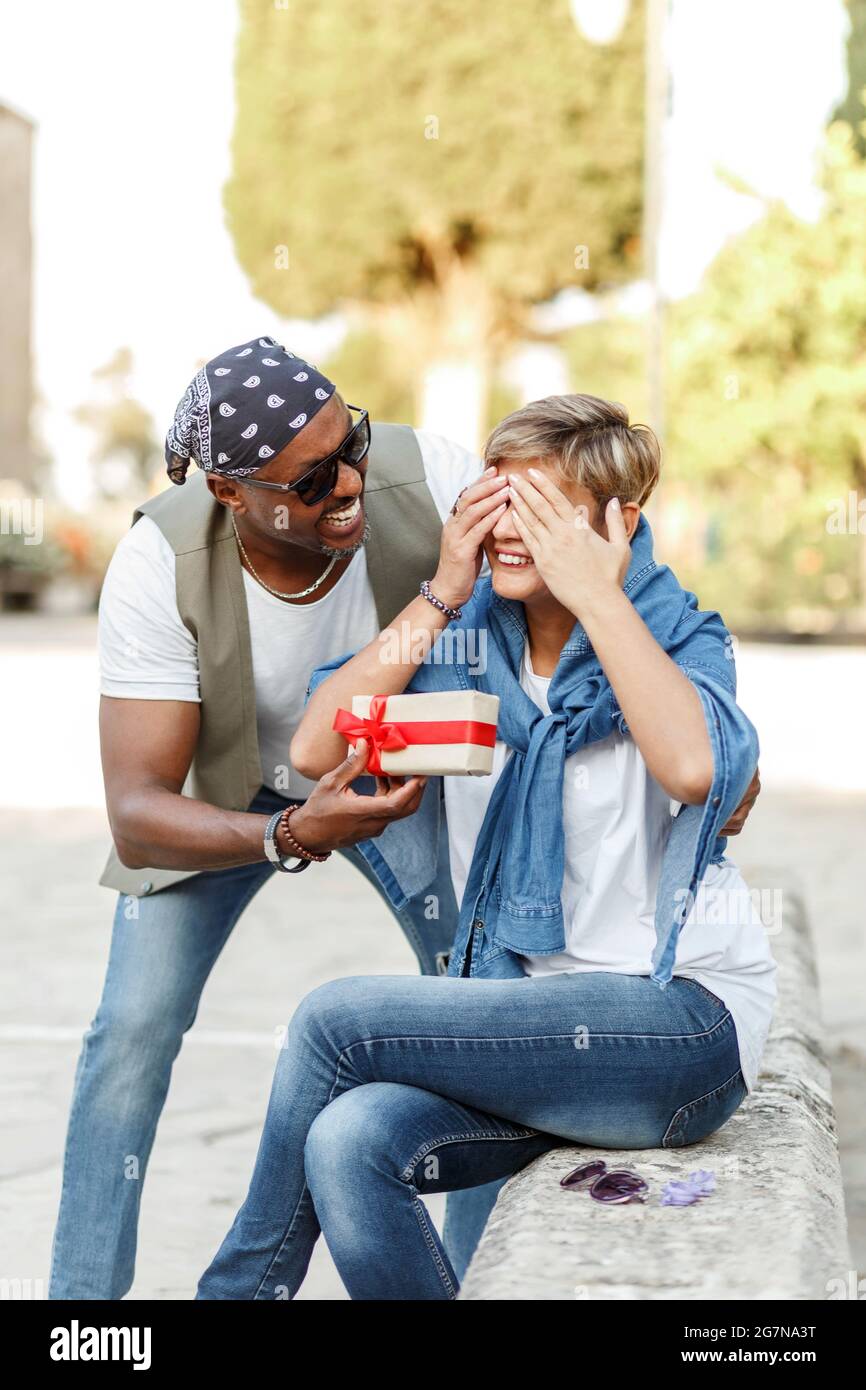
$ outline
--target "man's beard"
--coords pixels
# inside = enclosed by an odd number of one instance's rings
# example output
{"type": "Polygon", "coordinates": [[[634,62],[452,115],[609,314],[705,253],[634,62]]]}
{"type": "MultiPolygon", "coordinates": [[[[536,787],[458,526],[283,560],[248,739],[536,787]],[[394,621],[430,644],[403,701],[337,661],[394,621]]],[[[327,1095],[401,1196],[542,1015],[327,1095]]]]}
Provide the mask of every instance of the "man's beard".
{"type": "Polygon", "coordinates": [[[342,558],[352,556],[365,546],[370,536],[370,522],[365,518],[365,526],[362,536],[353,546],[340,548],[333,547],[322,541],[320,547],[321,552],[330,557],[342,558]]]}

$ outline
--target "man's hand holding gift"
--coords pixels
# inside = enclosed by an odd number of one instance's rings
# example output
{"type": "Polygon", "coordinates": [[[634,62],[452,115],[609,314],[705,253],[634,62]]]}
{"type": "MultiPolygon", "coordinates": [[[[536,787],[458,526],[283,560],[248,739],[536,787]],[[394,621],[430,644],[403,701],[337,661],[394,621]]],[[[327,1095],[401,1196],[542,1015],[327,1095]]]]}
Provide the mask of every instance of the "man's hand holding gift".
{"type": "MultiPolygon", "coordinates": [[[[368,772],[369,744],[362,738],[338,766],[321,777],[305,802],[292,816],[293,834],[305,848],[317,852],[348,847],[364,839],[379,837],[389,824],[414,814],[421,802],[427,779],[423,776],[403,777],[377,776],[375,795],[360,795],[352,790],[351,782],[368,772]]],[[[283,854],[291,853],[290,845],[281,842],[278,831],[278,847],[283,854]]]]}

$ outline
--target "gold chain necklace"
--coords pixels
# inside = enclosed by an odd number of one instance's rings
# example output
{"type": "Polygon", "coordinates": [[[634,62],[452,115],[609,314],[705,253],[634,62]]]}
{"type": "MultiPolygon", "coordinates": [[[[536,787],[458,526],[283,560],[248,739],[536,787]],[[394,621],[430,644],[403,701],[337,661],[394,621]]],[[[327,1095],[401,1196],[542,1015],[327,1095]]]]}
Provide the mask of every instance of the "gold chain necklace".
{"type": "Polygon", "coordinates": [[[308,588],[297,593],[291,594],[280,592],[270,586],[259,576],[251,562],[242,542],[233,513],[231,519],[235,535],[241,556],[254,579],[269,593],[281,599],[299,599],[307,596],[316,591],[328,576],[337,562],[338,556],[332,557],[321,576],[308,588]]]}

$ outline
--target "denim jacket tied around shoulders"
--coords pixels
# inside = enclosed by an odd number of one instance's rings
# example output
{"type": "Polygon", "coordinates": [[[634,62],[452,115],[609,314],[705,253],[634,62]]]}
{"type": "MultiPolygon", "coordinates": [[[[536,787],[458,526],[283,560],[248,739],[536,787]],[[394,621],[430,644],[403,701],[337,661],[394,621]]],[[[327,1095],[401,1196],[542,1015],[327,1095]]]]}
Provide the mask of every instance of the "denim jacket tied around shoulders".
{"type": "MultiPolygon", "coordinates": [[[[672,823],[659,879],[655,920],[656,943],[647,972],[661,989],[672,979],[679,931],[690,912],[708,865],[723,860],[727,841],[719,833],[744,796],[758,761],[757,731],[736,704],[736,680],[731,637],[720,627],[701,642],[682,668],[700,695],[713,754],[714,776],[705,804],[682,806],[672,823]]],[[[430,778],[418,811],[412,817],[393,823],[377,838],[357,845],[395,908],[424,893],[436,877],[440,818],[443,812],[442,778],[430,778]]],[[[473,603],[464,607],[463,617],[448,626],[407,687],[407,693],[478,688],[483,681],[484,635],[473,626],[473,603]]],[[[491,939],[484,931],[483,906],[485,886],[483,866],[473,865],[467,892],[474,886],[473,910],[460,913],[447,974],[497,979],[524,975],[519,955],[491,939]]],[[[308,694],[354,654],[346,653],[313,672],[308,694]]],[[[527,633],[521,605],[509,604],[515,643],[523,644],[527,633]]],[[[628,728],[611,688],[607,689],[615,728],[628,737],[628,728]]],[[[571,641],[583,642],[591,654],[588,640],[577,623],[571,641]]]]}

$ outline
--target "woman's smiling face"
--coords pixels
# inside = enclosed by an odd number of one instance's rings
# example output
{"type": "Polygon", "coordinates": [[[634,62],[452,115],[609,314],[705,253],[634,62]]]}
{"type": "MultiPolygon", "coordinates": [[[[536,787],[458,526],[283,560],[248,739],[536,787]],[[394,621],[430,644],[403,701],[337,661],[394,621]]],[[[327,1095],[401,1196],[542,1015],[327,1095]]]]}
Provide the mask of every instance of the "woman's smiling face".
{"type": "MultiPolygon", "coordinates": [[[[503,597],[526,603],[549,595],[549,591],[531,558],[528,548],[520,536],[514,522],[512,505],[510,503],[484,542],[484,552],[490,565],[494,590],[503,597]]],[[[496,464],[499,475],[513,473],[531,482],[527,470],[532,467],[544,472],[574,506],[587,509],[580,514],[589,519],[595,530],[606,538],[606,530],[597,500],[589,490],[578,484],[563,479],[554,466],[544,460],[534,459],[504,460],[496,464]]]]}

